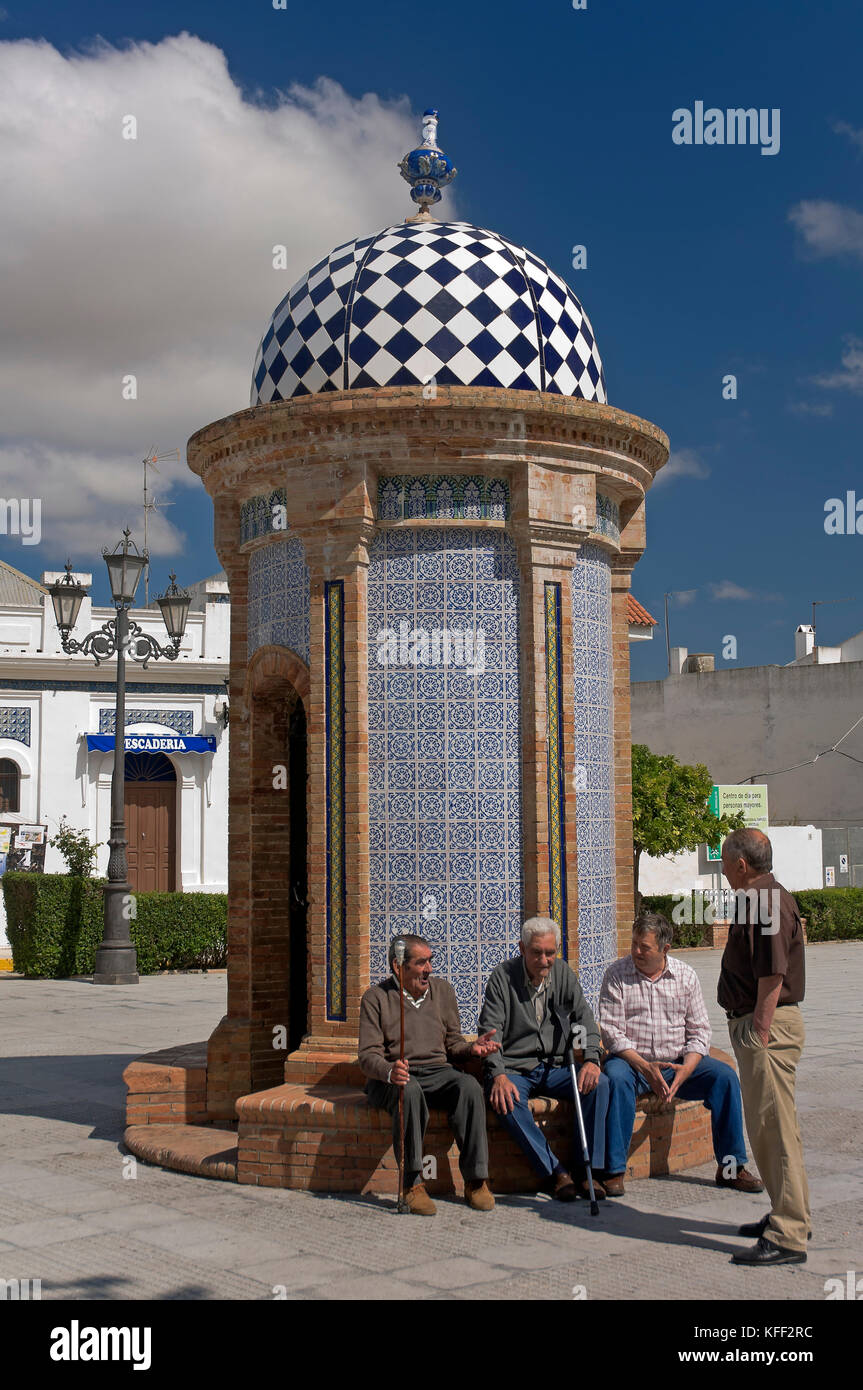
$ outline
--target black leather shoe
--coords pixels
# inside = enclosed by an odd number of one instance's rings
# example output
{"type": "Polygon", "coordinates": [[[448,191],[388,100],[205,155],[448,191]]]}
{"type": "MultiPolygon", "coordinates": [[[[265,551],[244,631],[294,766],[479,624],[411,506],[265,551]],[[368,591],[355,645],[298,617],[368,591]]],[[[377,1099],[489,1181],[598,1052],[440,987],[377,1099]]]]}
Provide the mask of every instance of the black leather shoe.
{"type": "MultiPolygon", "coordinates": [[[[759,1238],[763,1235],[769,1221],[770,1213],[768,1213],[759,1222],[742,1224],[738,1229],[739,1236],[759,1238]]],[[[812,1235],[811,1230],[806,1237],[811,1241],[812,1235]]]]}
{"type": "Polygon", "coordinates": [[[755,1245],[746,1250],[737,1253],[732,1256],[732,1262],[743,1265],[760,1265],[797,1264],[806,1263],[807,1255],[805,1251],[800,1252],[787,1249],[779,1246],[768,1240],[762,1235],[755,1245]]]}

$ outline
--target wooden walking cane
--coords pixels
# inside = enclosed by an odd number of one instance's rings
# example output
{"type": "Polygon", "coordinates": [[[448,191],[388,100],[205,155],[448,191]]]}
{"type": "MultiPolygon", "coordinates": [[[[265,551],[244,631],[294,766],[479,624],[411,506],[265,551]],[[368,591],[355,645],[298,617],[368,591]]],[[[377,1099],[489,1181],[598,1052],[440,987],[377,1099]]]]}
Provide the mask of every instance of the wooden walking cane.
{"type": "MultiPolygon", "coordinates": [[[[400,1139],[398,1159],[398,1195],[397,1212],[402,1215],[409,1211],[405,1195],[405,1161],[404,1086],[400,1086],[398,1102],[399,1128],[400,1139]]],[[[394,945],[394,960],[399,966],[398,982],[399,986],[400,1018],[400,1061],[405,1062],[405,1010],[402,975],[405,952],[405,943],[399,939],[394,945]]]]}

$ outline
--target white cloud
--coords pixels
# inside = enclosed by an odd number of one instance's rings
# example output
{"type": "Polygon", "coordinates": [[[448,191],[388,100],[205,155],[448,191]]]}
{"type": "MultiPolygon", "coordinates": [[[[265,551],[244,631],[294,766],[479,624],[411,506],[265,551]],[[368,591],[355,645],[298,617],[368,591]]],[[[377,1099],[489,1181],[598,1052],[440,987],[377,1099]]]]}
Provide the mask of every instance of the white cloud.
{"type": "Polygon", "coordinates": [[[836,123],[833,127],[834,132],[847,135],[852,142],[857,145],[860,150],[863,151],[863,130],[855,128],[845,121],[841,121],[836,123]]]}
{"type": "Polygon", "coordinates": [[[719,582],[713,582],[708,585],[711,597],[715,601],[738,601],[771,602],[779,601],[783,596],[777,593],[759,592],[742,587],[734,581],[726,579],[719,582]]]}
{"type": "Polygon", "coordinates": [[[755,597],[754,593],[729,580],[724,580],[718,583],[712,583],[708,586],[710,590],[712,598],[716,600],[748,600],[755,597]]]}
{"type": "Polygon", "coordinates": [[[698,588],[694,588],[683,591],[674,591],[670,593],[670,597],[674,603],[680,606],[687,606],[694,602],[698,594],[698,588]]]}
{"type": "Polygon", "coordinates": [[[679,478],[686,477],[697,479],[705,479],[710,475],[710,470],[700,457],[696,450],[690,449],[680,449],[671,452],[668,462],[658,473],[653,486],[674,481],[679,478]]]}
{"type": "Polygon", "coordinates": [[[845,340],[845,346],[841,355],[843,370],[828,374],[823,374],[813,378],[815,384],[825,389],[848,390],[856,394],[863,394],[863,341],[853,336],[848,336],[845,340]]]}
{"type": "Polygon", "coordinates": [[[796,226],[812,255],[824,257],[847,254],[863,257],[863,214],[844,205],[826,200],[805,200],[793,207],[788,214],[790,221],[796,226]]]}
{"type": "MultiPolygon", "coordinates": [[[[64,56],[44,40],[0,43],[0,185],[3,191],[0,278],[2,296],[0,490],[5,497],[41,495],[44,566],[56,568],[60,552],[73,548],[81,565],[129,518],[140,533],[141,464],[150,446],[183,448],[193,430],[247,405],[253,357],[271,312],[296,279],[338,243],[405,219],[413,205],[394,165],[418,139],[418,123],[405,99],[386,104],[372,93],[356,99],[327,78],[306,89],[295,84],[272,100],[244,95],[231,78],[222,51],[185,33],[117,50],[101,41],[86,52],[64,56]],[[121,378],[136,375],[138,400],[122,400],[121,378]],[[272,247],[286,245],[288,270],[273,270],[272,247]],[[122,121],[129,114],[137,120],[137,140],[122,139],[122,121]]],[[[182,550],[181,508],[155,519],[150,544],[155,555],[182,550]]],[[[183,464],[164,465],[155,492],[165,501],[178,489],[201,486],[183,464]]],[[[452,195],[447,193],[447,212],[456,216],[452,195]]]]}
{"type": "Polygon", "coordinates": [[[815,403],[804,400],[789,402],[787,409],[793,413],[803,415],[812,415],[818,417],[830,417],[833,413],[834,407],[832,402],[815,403]]]}

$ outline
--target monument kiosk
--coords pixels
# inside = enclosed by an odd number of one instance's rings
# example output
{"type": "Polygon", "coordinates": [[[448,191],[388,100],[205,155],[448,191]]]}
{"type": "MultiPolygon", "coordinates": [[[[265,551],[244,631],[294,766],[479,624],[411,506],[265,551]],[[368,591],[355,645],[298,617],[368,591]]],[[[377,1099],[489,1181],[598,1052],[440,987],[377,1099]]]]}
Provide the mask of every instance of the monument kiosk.
{"type": "MultiPolygon", "coordinates": [[[[436,113],[428,112],[421,145],[401,162],[419,211],[406,222],[338,246],[293,287],[271,316],[254,364],[251,406],[200,430],[188,443],[188,461],[215,501],[215,542],[232,594],[228,1011],[206,1046],[142,1060],[128,1069],[130,1146],[160,1161],[265,1185],[342,1190],[395,1190],[388,1117],[367,1108],[355,1057],[362,991],[386,973],[386,943],[400,931],[421,931],[435,948],[435,970],[454,984],[466,1033],[475,1029],[485,981],[495,964],[516,952],[522,920],[547,913],[561,925],[564,950],[594,1006],[604,968],[629,945],[633,900],[627,593],[633,568],[645,546],[645,494],[669,451],[658,427],[607,404],[605,378],[593,328],[572,289],[535,254],[499,235],[463,222],[437,222],[429,212],[456,171],[436,142],[436,113]],[[167,1095],[174,1132],[162,1133],[167,1095]]],[[[704,1108],[680,1104],[653,1119],[640,1111],[633,1146],[642,1170],[689,1166],[711,1156],[704,1108]]],[[[493,1186],[531,1188],[531,1171],[491,1118],[493,1186]]],[[[433,1118],[428,1142],[439,1160],[439,1185],[460,1184],[447,1129],[433,1118]]],[[[540,1100],[550,1127],[572,1125],[568,1108],[540,1100]]]]}

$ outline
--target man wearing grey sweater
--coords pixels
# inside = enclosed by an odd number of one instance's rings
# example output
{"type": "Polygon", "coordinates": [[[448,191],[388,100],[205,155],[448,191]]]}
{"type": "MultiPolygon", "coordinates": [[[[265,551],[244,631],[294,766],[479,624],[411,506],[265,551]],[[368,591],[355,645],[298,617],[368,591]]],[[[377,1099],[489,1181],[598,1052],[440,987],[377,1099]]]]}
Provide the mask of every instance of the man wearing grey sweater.
{"type": "Polygon", "coordinates": [[[393,1145],[397,1154],[401,1140],[399,1129],[399,1091],[404,1092],[405,1196],[411,1214],[434,1216],[435,1207],[421,1180],[423,1142],[430,1107],[445,1109],[459,1148],[459,1166],[465,1182],[465,1202],[475,1210],[493,1210],[494,1200],[488,1185],[488,1155],[485,1104],[482,1090],[476,1079],[449,1064],[471,1056],[485,1058],[500,1046],[489,1034],[472,1043],[461,1034],[457,999],[451,983],[431,974],[432,951],[427,941],[419,935],[405,934],[396,940],[404,943],[404,959],[400,967],[395,957],[396,941],[390,943],[388,958],[392,976],[366,991],[361,1001],[358,1058],[360,1067],[369,1080],[365,1089],[371,1106],[388,1110],[393,1118],[393,1145]],[[400,986],[405,1006],[405,1057],[400,1057],[400,986]]]}
{"type": "MultiPolygon", "coordinates": [[[[605,1125],[609,1094],[608,1081],[599,1068],[600,1034],[575,973],[565,961],[557,958],[561,942],[560,929],[552,919],[536,917],[524,923],[518,956],[495,967],[488,981],[479,1026],[481,1032],[495,1031],[501,1048],[486,1058],[487,1091],[493,1110],[532,1163],[543,1189],[561,1201],[573,1201],[579,1193],[568,1171],[556,1157],[531,1114],[527,1101],[536,1096],[572,1099],[571,1078],[565,1055],[572,1027],[584,1057],[577,1079],[592,1166],[602,1170],[605,1160],[605,1125]]],[[[578,1190],[587,1197],[588,1187],[582,1164],[578,1164],[578,1190]]],[[[596,1197],[605,1198],[603,1186],[594,1180],[596,1197]]]]}

